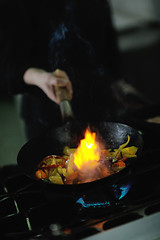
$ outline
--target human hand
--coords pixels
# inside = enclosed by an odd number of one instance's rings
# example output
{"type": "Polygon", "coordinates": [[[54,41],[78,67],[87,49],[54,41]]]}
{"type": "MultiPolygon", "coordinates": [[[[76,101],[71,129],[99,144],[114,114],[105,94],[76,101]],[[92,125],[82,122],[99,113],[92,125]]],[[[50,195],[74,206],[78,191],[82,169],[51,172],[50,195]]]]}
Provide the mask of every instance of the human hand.
{"type": "Polygon", "coordinates": [[[54,87],[66,87],[68,95],[69,100],[73,99],[72,98],[73,91],[71,82],[66,72],[62,70],[58,69],[56,71],[52,72],[46,72],[45,70],[36,68],[31,68],[27,69],[24,75],[24,82],[29,85],[34,85],[40,88],[48,97],[51,100],[58,104],[59,102],[54,90],[54,87]]]}

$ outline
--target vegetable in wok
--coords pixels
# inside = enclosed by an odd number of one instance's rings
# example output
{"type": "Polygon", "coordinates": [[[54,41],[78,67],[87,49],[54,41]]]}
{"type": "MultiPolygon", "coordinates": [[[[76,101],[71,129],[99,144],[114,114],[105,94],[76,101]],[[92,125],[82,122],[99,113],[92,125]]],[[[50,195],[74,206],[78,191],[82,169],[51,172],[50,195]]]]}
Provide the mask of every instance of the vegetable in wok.
{"type": "Polygon", "coordinates": [[[127,147],[130,140],[130,136],[128,134],[128,140],[124,144],[120,145],[118,149],[101,149],[101,158],[99,161],[100,163],[94,172],[94,178],[92,173],[92,178],[84,177],[90,174],[87,172],[83,173],[76,168],[73,168],[73,158],[76,148],[70,148],[66,146],[63,151],[64,156],[52,155],[48,156],[43,159],[38,165],[38,169],[35,173],[36,178],[45,181],[55,184],[78,184],[90,181],[99,180],[97,179],[103,178],[116,173],[120,171],[126,167],[125,160],[129,158],[133,158],[137,157],[136,153],[138,148],[134,146],[127,147]]]}

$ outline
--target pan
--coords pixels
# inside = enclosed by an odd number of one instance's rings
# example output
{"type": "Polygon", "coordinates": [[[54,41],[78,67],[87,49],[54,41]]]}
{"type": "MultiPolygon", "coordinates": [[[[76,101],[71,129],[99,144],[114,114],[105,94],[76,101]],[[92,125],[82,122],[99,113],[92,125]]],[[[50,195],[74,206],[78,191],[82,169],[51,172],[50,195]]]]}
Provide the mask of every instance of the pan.
{"type": "Polygon", "coordinates": [[[129,174],[132,168],[136,167],[137,162],[140,161],[140,156],[142,151],[143,141],[141,134],[135,129],[127,125],[119,123],[112,122],[89,123],[91,131],[95,131],[101,136],[104,141],[107,148],[118,148],[119,146],[127,141],[127,136],[130,135],[130,146],[136,146],[138,149],[137,158],[127,159],[126,162],[126,167],[121,171],[107,177],[87,183],[67,185],[61,185],[50,183],[45,182],[41,180],[36,180],[35,173],[37,169],[37,165],[48,155],[63,155],[63,150],[65,146],[73,147],[77,147],[80,141],[83,137],[84,132],[88,124],[84,123],[80,124],[79,122],[69,122],[63,126],[55,129],[52,134],[44,135],[29,141],[21,148],[18,154],[17,159],[18,164],[21,169],[23,173],[33,180],[37,181],[53,191],[58,191],[68,193],[70,192],[85,193],[92,189],[96,189],[102,186],[112,185],[123,179],[127,174],[129,174]]]}
{"type": "Polygon", "coordinates": [[[83,193],[87,192],[92,189],[100,188],[100,186],[104,186],[111,185],[117,182],[130,172],[130,169],[134,167],[139,159],[142,149],[143,144],[143,140],[141,134],[135,129],[127,125],[121,123],[111,122],[99,122],[81,123],[74,120],[74,115],[68,98],[67,93],[65,88],[56,88],[56,93],[59,99],[61,115],[63,120],[65,124],[58,128],[54,129],[48,133],[44,135],[42,135],[27,142],[20,150],[17,157],[17,162],[22,172],[30,178],[44,185],[45,188],[49,188],[53,191],[67,192],[79,192],[83,193]],[[80,141],[84,136],[85,131],[88,126],[90,127],[90,130],[96,132],[102,138],[105,143],[105,147],[115,149],[127,141],[128,135],[130,136],[130,142],[128,146],[134,146],[138,148],[137,157],[132,159],[127,159],[125,168],[117,173],[101,179],[86,183],[79,184],[65,185],[61,185],[50,183],[45,182],[41,180],[37,180],[35,174],[38,165],[46,156],[51,155],[63,155],[63,150],[65,146],[77,148],[80,141]]]}

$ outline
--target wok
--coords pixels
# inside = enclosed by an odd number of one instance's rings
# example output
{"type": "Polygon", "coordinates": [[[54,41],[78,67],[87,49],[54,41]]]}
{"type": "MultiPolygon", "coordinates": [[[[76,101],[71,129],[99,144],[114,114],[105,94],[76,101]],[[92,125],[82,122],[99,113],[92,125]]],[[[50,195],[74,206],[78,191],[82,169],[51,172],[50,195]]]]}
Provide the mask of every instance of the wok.
{"type": "Polygon", "coordinates": [[[81,139],[83,138],[85,130],[89,123],[80,123],[75,121],[73,122],[70,121],[61,127],[54,129],[50,134],[42,135],[39,137],[31,140],[26,143],[20,150],[17,157],[17,161],[19,166],[23,173],[33,180],[37,181],[41,184],[46,188],[52,191],[58,191],[68,193],[74,192],[79,193],[85,193],[91,190],[96,190],[96,188],[104,187],[109,186],[118,182],[122,180],[124,176],[130,173],[131,169],[135,167],[137,162],[141,160],[140,157],[142,149],[143,144],[143,140],[141,134],[135,129],[127,125],[121,123],[111,122],[107,122],[91,123],[89,124],[91,131],[94,131],[101,136],[105,144],[106,148],[118,148],[119,146],[127,141],[127,136],[130,135],[130,141],[128,146],[134,146],[138,147],[137,158],[126,159],[126,167],[121,171],[107,177],[87,183],[67,185],[61,185],[50,183],[45,182],[41,180],[37,180],[35,176],[35,171],[37,170],[37,166],[46,156],[51,155],[63,155],[63,150],[65,146],[73,147],[77,147],[81,139]]]}
{"type": "Polygon", "coordinates": [[[138,147],[138,158],[141,152],[143,143],[142,137],[137,130],[127,125],[119,123],[112,122],[86,123],[82,123],[74,121],[74,115],[69,101],[67,92],[66,88],[62,87],[55,88],[57,97],[59,100],[60,109],[63,121],[70,119],[70,121],[66,122],[63,126],[52,130],[51,132],[47,134],[31,140],[24,145],[21,149],[18,154],[17,159],[18,164],[24,173],[25,174],[36,181],[38,181],[46,187],[44,188],[49,188],[53,191],[67,192],[74,192],[85,193],[98,187],[98,190],[102,186],[112,185],[121,179],[127,174],[129,174],[130,167],[133,167],[139,158],[135,159],[128,159],[126,162],[127,166],[121,171],[117,173],[101,179],[86,183],[79,184],[65,185],[60,185],[51,183],[47,183],[41,180],[36,180],[35,174],[38,165],[46,156],[51,155],[63,155],[63,150],[65,146],[77,148],[81,139],[84,137],[84,133],[89,124],[91,131],[95,131],[102,139],[105,144],[105,147],[114,149],[119,147],[119,146],[127,141],[128,135],[130,135],[130,141],[129,145],[138,147]]]}

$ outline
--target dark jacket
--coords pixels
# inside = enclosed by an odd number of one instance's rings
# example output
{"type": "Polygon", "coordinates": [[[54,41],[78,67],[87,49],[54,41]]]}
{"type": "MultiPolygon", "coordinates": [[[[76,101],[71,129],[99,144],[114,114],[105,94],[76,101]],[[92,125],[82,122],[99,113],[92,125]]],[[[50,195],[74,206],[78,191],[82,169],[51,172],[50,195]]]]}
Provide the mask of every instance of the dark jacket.
{"type": "Polygon", "coordinates": [[[2,1],[0,11],[1,23],[0,27],[1,35],[0,41],[2,50],[1,65],[0,73],[3,78],[3,84],[7,89],[10,94],[23,94],[22,115],[26,123],[39,122],[46,127],[59,124],[60,117],[59,106],[49,100],[41,90],[33,86],[27,86],[23,80],[23,76],[26,69],[30,67],[37,67],[42,68],[48,71],[53,71],[57,68],[65,70],[68,74],[72,82],[74,93],[72,103],[73,110],[77,119],[82,120],[102,120],[111,116],[113,102],[110,85],[112,81],[120,77],[120,72],[118,66],[118,53],[115,33],[112,24],[109,5],[106,0],[45,0],[22,0],[17,0],[13,1],[2,1]]]}

